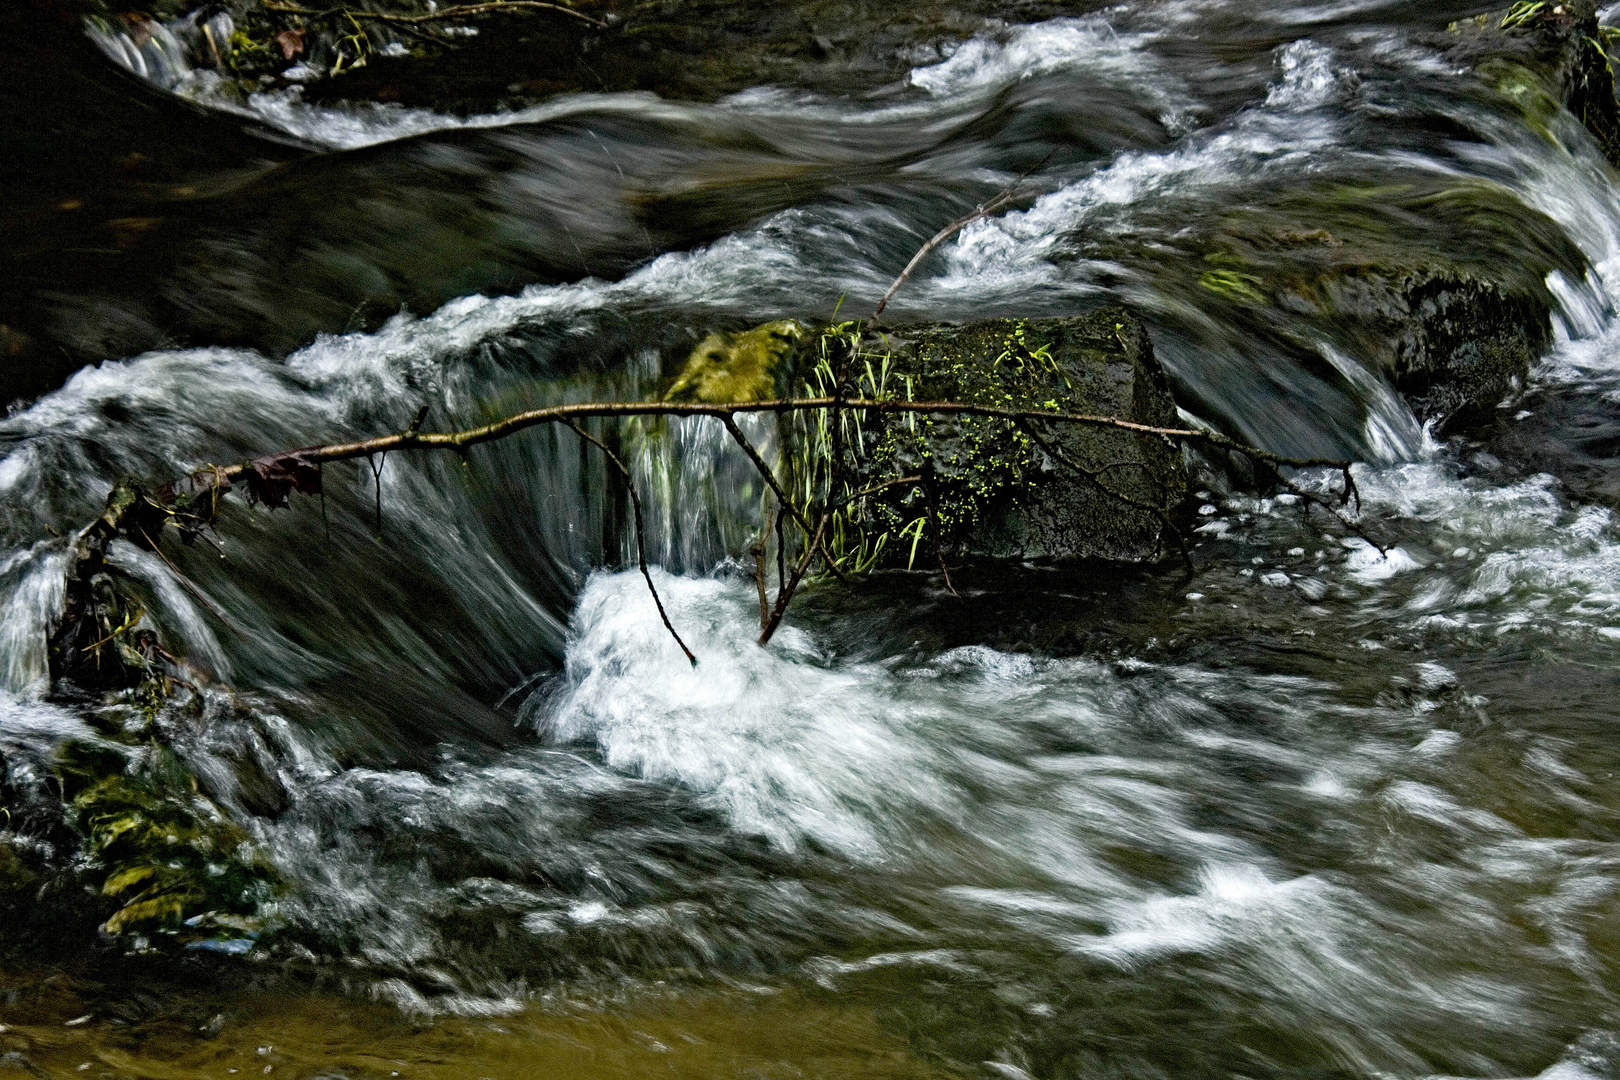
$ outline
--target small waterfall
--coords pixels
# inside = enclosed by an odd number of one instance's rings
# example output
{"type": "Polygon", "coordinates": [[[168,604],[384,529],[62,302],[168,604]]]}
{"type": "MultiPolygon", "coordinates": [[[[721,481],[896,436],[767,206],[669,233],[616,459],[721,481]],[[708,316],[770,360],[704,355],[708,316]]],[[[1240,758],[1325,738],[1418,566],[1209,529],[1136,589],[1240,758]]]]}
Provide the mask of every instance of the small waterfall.
{"type": "Polygon", "coordinates": [[[109,58],[135,75],[163,89],[176,90],[184,87],[197,70],[221,68],[230,54],[235,25],[229,13],[204,7],[177,19],[164,22],[134,14],[119,20],[89,19],[85,31],[109,58]]]}

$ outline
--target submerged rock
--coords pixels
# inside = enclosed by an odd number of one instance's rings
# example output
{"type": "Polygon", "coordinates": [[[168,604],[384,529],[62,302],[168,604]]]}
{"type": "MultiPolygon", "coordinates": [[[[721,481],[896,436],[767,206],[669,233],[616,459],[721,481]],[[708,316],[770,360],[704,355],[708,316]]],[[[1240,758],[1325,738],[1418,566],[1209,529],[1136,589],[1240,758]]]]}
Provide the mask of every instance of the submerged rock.
{"type": "Polygon", "coordinates": [[[1611,164],[1620,165],[1620,105],[1616,101],[1614,80],[1604,45],[1612,32],[1598,24],[1598,6],[1590,0],[1568,0],[1562,3],[1517,3],[1505,11],[1496,11],[1451,25],[1449,50],[1453,58],[1472,67],[1490,86],[1517,103],[1550,139],[1557,136],[1548,121],[1551,114],[1563,107],[1586,127],[1611,164]]]}
{"type": "MultiPolygon", "coordinates": [[[[1584,258],[1550,221],[1479,186],[1443,193],[1461,206],[1463,223],[1488,222],[1482,232],[1500,230],[1501,216],[1522,218],[1518,236],[1543,238],[1533,252],[1543,258],[1459,261],[1449,253],[1427,252],[1404,236],[1351,245],[1334,253],[1344,272],[1319,276],[1301,287],[1296,273],[1292,291],[1297,301],[1318,304],[1331,317],[1354,326],[1359,343],[1380,362],[1421,419],[1453,424],[1479,422],[1524,382],[1531,365],[1551,342],[1549,315],[1556,303],[1545,282],[1554,271],[1579,280],[1586,268],[1584,258]]],[[[1564,109],[1581,123],[1610,163],[1620,166],[1620,109],[1595,5],[1587,0],[1522,5],[1451,25],[1451,56],[1471,66],[1486,84],[1519,106],[1526,122],[1555,144],[1562,138],[1557,118],[1564,109]]],[[[1342,249],[1346,243],[1324,232],[1327,241],[1342,249]]],[[[1460,248],[1491,254],[1491,245],[1460,248]]]]}
{"type": "Polygon", "coordinates": [[[1226,212],[1204,242],[1206,270],[1196,281],[1197,304],[1208,309],[1213,299],[1222,320],[1260,342],[1307,354],[1334,350],[1357,366],[1379,373],[1407,399],[1420,419],[1443,426],[1474,423],[1515,390],[1551,339],[1550,314],[1557,302],[1547,283],[1551,274],[1580,282],[1588,261],[1557,223],[1493,183],[1442,177],[1426,183],[1392,175],[1388,184],[1325,184],[1226,212]],[[1279,310],[1307,317],[1312,336],[1289,337],[1289,322],[1275,318],[1279,310]]]}
{"type": "MultiPolygon", "coordinates": [[[[1509,262],[1458,267],[1443,260],[1423,260],[1394,272],[1368,274],[1357,301],[1388,338],[1388,362],[1396,384],[1423,419],[1476,421],[1482,419],[1525,380],[1531,365],[1551,342],[1549,315],[1556,304],[1544,281],[1554,271],[1579,279],[1585,270],[1585,259],[1568,244],[1542,244],[1547,256],[1543,265],[1529,266],[1509,262]]],[[[1598,24],[1596,4],[1588,0],[1569,0],[1563,3],[1516,3],[1512,7],[1450,26],[1452,57],[1472,66],[1482,81],[1518,105],[1527,123],[1553,143],[1567,137],[1555,120],[1563,110],[1581,123],[1611,165],[1620,166],[1620,113],[1612,70],[1603,43],[1611,33],[1598,24]]],[[[1491,213],[1490,199],[1481,199],[1480,215],[1491,213]]]]}

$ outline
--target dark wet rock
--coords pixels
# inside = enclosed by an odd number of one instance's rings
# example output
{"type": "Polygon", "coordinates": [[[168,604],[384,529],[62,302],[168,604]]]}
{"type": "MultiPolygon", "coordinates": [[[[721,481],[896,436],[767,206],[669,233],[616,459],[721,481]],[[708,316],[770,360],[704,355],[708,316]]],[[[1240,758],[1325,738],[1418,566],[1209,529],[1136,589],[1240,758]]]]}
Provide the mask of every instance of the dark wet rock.
{"type": "MultiPolygon", "coordinates": [[[[761,85],[846,95],[871,91],[900,79],[914,65],[940,59],[943,50],[995,25],[990,21],[1028,22],[1092,10],[1096,5],[1049,0],[958,0],[912,4],[881,3],[876,0],[786,0],[776,3],[737,3],[726,0],[661,0],[655,4],[616,0],[576,5],[593,22],[550,11],[484,14],[469,19],[408,26],[372,21],[366,28],[370,52],[363,67],[342,66],[337,76],[327,75],[355,50],[341,41],[354,30],[341,20],[294,16],[240,0],[229,7],[250,48],[238,51],[226,65],[241,78],[276,77],[295,64],[318,77],[306,84],[306,101],[380,101],[468,114],[528,106],[561,93],[649,91],[668,99],[708,101],[761,85]],[[273,46],[277,34],[293,28],[305,30],[296,58],[273,46]]],[[[391,12],[427,15],[431,10],[424,0],[398,0],[386,6],[391,12]]],[[[171,17],[188,10],[184,4],[170,4],[171,17]]]]}
{"type": "Polygon", "coordinates": [[[1343,348],[1379,366],[1408,401],[1419,419],[1455,429],[1490,418],[1496,405],[1522,386],[1530,366],[1550,344],[1549,312],[1553,301],[1542,283],[1504,281],[1443,264],[1403,266],[1398,264],[1361,267],[1313,282],[1313,300],[1338,332],[1343,348]]]}
{"type": "MultiPolygon", "coordinates": [[[[1577,252],[1544,243],[1547,259],[1535,266],[1522,259],[1492,265],[1448,266],[1449,260],[1420,261],[1388,270],[1380,268],[1340,283],[1341,310],[1363,312],[1370,329],[1387,337],[1386,360],[1398,389],[1411,401],[1420,418],[1461,425],[1488,420],[1494,407],[1523,384],[1530,367],[1551,342],[1549,315],[1555,302],[1542,281],[1554,269],[1578,280],[1585,269],[1577,252]]],[[[1452,25],[1452,57],[1472,66],[1485,82],[1520,106],[1527,122],[1555,143],[1560,137],[1554,117],[1562,109],[1580,121],[1610,163],[1620,166],[1620,110],[1594,2],[1570,0],[1564,3],[1524,4],[1452,25]]]]}
{"type": "Polygon", "coordinates": [[[1420,419],[1434,419],[1451,424],[1478,421],[1522,384],[1529,368],[1551,342],[1545,298],[1504,288],[1503,283],[1425,268],[1392,278],[1369,277],[1360,281],[1370,286],[1360,296],[1366,315],[1387,327],[1388,356],[1396,387],[1407,397],[1420,419]]]}
{"type": "Polygon", "coordinates": [[[1536,388],[1514,401],[1511,409],[1500,410],[1494,424],[1476,433],[1478,443],[1461,448],[1460,456],[1472,469],[1489,473],[1494,482],[1554,476],[1565,493],[1575,502],[1620,507],[1620,404],[1579,384],[1536,388]]]}
{"type": "MultiPolygon", "coordinates": [[[[1187,475],[1179,448],[1151,435],[1098,427],[1055,425],[1026,431],[995,417],[864,414],[847,443],[850,490],[859,491],[910,476],[921,480],[888,487],[856,502],[833,533],[834,555],[858,568],[934,566],[940,557],[1042,560],[1088,557],[1132,561],[1155,558],[1167,549],[1166,522],[1184,499],[1187,475]]],[[[1143,323],[1124,309],[1109,308],[1079,317],[904,326],[862,336],[846,390],[849,396],[956,402],[1016,410],[1041,410],[1117,418],[1153,426],[1180,427],[1175,406],[1143,323]]],[[[822,394],[857,331],[849,325],[813,330],[781,320],[738,333],[710,335],[698,344],[665,393],[671,400],[750,401],[780,397],[796,384],[801,396],[822,394]]],[[[782,443],[797,448],[780,466],[791,477],[824,467],[831,448],[816,435],[784,428],[782,443]]]]}
{"type": "MultiPolygon", "coordinates": [[[[1354,381],[1360,369],[1371,369],[1397,388],[1422,420],[1454,432],[1492,419],[1496,406],[1522,386],[1533,363],[1551,342],[1550,314],[1558,304],[1547,283],[1551,274],[1579,284],[1589,271],[1588,260],[1559,224],[1495,182],[1451,176],[1417,177],[1398,169],[1364,166],[1355,175],[1326,172],[1312,184],[1227,209],[1206,233],[1189,238],[1189,253],[1202,257],[1204,272],[1186,280],[1167,279],[1150,253],[1123,249],[1107,238],[1079,238],[1086,256],[1142,268],[1164,292],[1208,313],[1264,350],[1303,358],[1338,353],[1337,376],[1354,381]],[[1278,310],[1306,317],[1311,335],[1300,335],[1297,320],[1276,318],[1278,310]]],[[[1560,145],[1583,139],[1580,122],[1612,162],[1620,143],[1612,77],[1597,42],[1603,40],[1591,4],[1544,5],[1524,23],[1503,27],[1505,10],[1459,24],[1430,39],[1460,66],[1472,67],[1504,111],[1560,145]]],[[[1366,399],[1367,387],[1352,387],[1350,397],[1366,399]]]]}
{"type": "Polygon", "coordinates": [[[1416,184],[1408,178],[1387,187],[1373,183],[1328,185],[1287,194],[1271,204],[1240,207],[1224,214],[1205,251],[1206,270],[1196,281],[1202,305],[1219,296],[1222,318],[1261,341],[1306,354],[1330,347],[1355,364],[1380,373],[1406,397],[1421,420],[1457,427],[1480,421],[1520,384],[1551,338],[1550,316],[1556,302],[1546,282],[1551,273],[1579,283],[1588,271],[1586,258],[1557,223],[1494,184],[1446,179],[1416,184]],[[1307,341],[1282,338],[1276,308],[1306,316],[1322,337],[1307,341]]]}
{"type": "MultiPolygon", "coordinates": [[[[918,422],[917,430],[933,447],[924,460],[901,420],[870,428],[862,448],[869,461],[905,473],[915,470],[928,477],[932,504],[898,495],[873,500],[871,516],[895,529],[922,515],[937,516],[948,554],[1036,560],[1088,557],[1133,561],[1158,557],[1167,550],[1166,519],[1186,496],[1186,473],[1180,449],[1150,435],[1065,424],[1041,432],[1047,448],[999,419],[941,417],[918,422]]],[[[915,399],[952,400],[1017,409],[1050,409],[1168,427],[1182,426],[1144,324],[1124,309],[1108,308],[1081,317],[1034,320],[991,320],[958,326],[934,325],[900,328],[889,340],[895,348],[892,379],[910,376],[915,399]]],[[[889,552],[890,561],[912,561],[908,546],[900,543],[889,552]]]]}

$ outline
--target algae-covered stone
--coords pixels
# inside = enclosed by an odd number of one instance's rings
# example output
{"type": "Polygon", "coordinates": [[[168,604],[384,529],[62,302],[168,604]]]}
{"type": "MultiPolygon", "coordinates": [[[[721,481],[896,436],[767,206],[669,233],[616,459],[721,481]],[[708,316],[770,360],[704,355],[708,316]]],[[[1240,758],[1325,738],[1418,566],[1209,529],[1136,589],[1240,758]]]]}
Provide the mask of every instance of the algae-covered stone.
{"type": "Polygon", "coordinates": [[[1550,341],[1551,274],[1578,281],[1586,272],[1587,260],[1557,223],[1501,186],[1487,181],[1391,177],[1387,183],[1321,183],[1222,213],[1207,239],[1204,261],[1211,269],[1196,283],[1183,286],[1206,309],[1219,296],[1221,321],[1260,341],[1309,353],[1328,345],[1385,377],[1404,394],[1422,420],[1465,422],[1493,409],[1527,374],[1532,363],[1550,341]],[[1278,309],[1308,318],[1312,337],[1288,340],[1292,322],[1275,318],[1278,309]]]}
{"type": "MultiPolygon", "coordinates": [[[[844,546],[877,547],[873,536],[886,539],[880,565],[925,565],[935,560],[934,536],[946,555],[1030,559],[1090,557],[1130,561],[1155,558],[1167,549],[1167,518],[1185,498],[1186,474],[1179,446],[1153,435],[1093,426],[1038,424],[1026,430],[997,417],[933,416],[867,418],[859,435],[859,488],[910,474],[924,477],[922,484],[894,486],[855,504],[849,524],[859,538],[844,539],[844,546]]],[[[1179,427],[1175,406],[1143,323],[1123,309],[1109,308],[1081,317],[1033,320],[991,320],[956,326],[940,324],[906,327],[883,335],[877,362],[864,361],[892,390],[902,387],[915,400],[950,400],[1018,410],[1042,410],[1118,418],[1152,426],[1179,427]]]]}
{"type": "Polygon", "coordinates": [[[791,384],[795,349],[807,337],[805,328],[793,320],[779,320],[745,331],[729,334],[711,333],[695,347],[665,396],[666,400],[715,403],[760,401],[786,397],[791,384]]]}
{"type": "Polygon", "coordinates": [[[68,741],[57,748],[53,769],[66,825],[76,836],[75,876],[96,895],[96,919],[106,935],[138,935],[150,944],[161,940],[175,946],[239,936],[254,925],[260,905],[276,893],[278,878],[254,841],[219,800],[220,776],[200,778],[176,746],[209,722],[228,695],[200,691],[155,674],[133,688],[103,695],[99,706],[84,715],[97,737],[68,741]]]}

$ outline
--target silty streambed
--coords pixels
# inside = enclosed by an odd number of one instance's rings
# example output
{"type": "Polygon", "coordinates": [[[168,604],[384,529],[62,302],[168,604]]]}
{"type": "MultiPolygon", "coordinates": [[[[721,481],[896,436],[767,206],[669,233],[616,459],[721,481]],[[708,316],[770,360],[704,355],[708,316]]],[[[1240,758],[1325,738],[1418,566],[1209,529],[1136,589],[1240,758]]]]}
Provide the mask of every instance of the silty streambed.
{"type": "MultiPolygon", "coordinates": [[[[175,751],[287,882],[246,950],[143,976],[139,956],[91,967],[73,991],[19,975],[11,1007],[36,1067],[193,1076],[272,1067],[313,1075],[1220,1076],[1610,1076],[1620,1073],[1620,860],[1612,663],[1620,632],[1620,544],[1601,485],[1620,375],[1610,298],[1620,291],[1620,215],[1601,156],[1570,116],[1541,131],[1433,48],[1427,36],[1470,9],[1162,2],[986,32],[882,98],[855,102],[759,90],[710,106],[585,96],[554,108],[589,139],[562,144],[588,179],[616,152],[679,174],[693,161],[658,139],[731,147],[743,131],[829,168],[830,146],[860,159],[860,182],[806,193],[704,247],[645,259],[625,276],[463,297],[367,333],[323,337],[283,360],[244,349],[194,348],[109,360],[0,422],[2,740],[16,785],[36,784],[58,742],[89,731],[71,705],[42,701],[43,643],[68,529],[88,519],[118,474],[166,477],[206,462],[404,425],[422,400],[445,426],[550,402],[653,393],[663,356],[717,326],[869,308],[923,237],[1035,164],[1033,206],[969,226],[899,297],[897,318],[1059,314],[1114,298],[1144,312],[1187,412],[1281,451],[1356,455],[1367,528],[1394,543],[1388,558],[1283,500],[1208,492],[1199,514],[1197,570],[1006,567],[963,571],[957,599],[924,574],[814,591],[768,650],[756,649],[752,584],[731,559],[746,549],[758,493],[717,425],[674,423],[628,442],[651,509],[659,588],[702,663],[692,670],[667,638],[627,556],[626,520],[599,461],[549,430],[479,449],[468,464],[395,454],[382,470],[379,535],[369,470],[329,471],[329,540],[311,500],[274,514],[237,507],[221,523],[224,559],[205,545],[171,553],[205,604],[159,560],[127,548],[116,557],[150,588],[169,636],[242,696],[211,690],[204,723],[170,733],[175,751]],[[1446,250],[1466,242],[1544,268],[1560,304],[1553,349],[1488,443],[1435,442],[1394,392],[1307,312],[1262,312],[1315,352],[1258,342],[1225,295],[1202,288],[1204,242],[1236,207],[1336,207],[1367,194],[1389,210],[1389,243],[1446,250]],[[1463,229],[1423,192],[1488,189],[1495,211],[1463,229]],[[170,988],[146,1002],[121,973],[170,988]]],[[[264,97],[260,115],[334,148],[323,184],[391,135],[464,124],[401,110],[343,114],[264,97]]],[[[525,187],[505,172],[505,194],[464,211],[521,223],[525,187]]],[[[557,117],[477,120],[516,145],[557,117]]],[[[537,235],[561,211],[537,201],[537,235]]]]}

